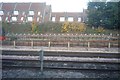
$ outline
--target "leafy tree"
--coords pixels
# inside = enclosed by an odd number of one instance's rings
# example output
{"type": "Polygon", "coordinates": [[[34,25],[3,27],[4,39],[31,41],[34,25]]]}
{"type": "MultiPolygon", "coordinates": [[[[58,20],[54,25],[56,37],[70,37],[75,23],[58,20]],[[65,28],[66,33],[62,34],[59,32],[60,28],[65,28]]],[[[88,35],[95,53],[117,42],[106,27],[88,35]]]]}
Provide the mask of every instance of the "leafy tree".
{"type": "Polygon", "coordinates": [[[73,22],[71,25],[70,30],[73,32],[84,32],[86,29],[86,27],[85,23],[73,22]]]}
{"type": "Polygon", "coordinates": [[[75,32],[77,31],[78,23],[77,22],[72,22],[69,28],[71,29],[68,31],[75,32]]]}
{"type": "Polygon", "coordinates": [[[65,21],[62,27],[62,32],[84,32],[86,30],[86,26],[85,23],[74,22],[70,23],[66,21],[66,23],[65,21]]]}
{"type": "Polygon", "coordinates": [[[119,2],[106,2],[106,0],[103,1],[105,2],[89,2],[88,5],[88,22],[87,23],[91,26],[97,27],[101,26],[107,28],[111,28],[109,29],[117,28],[115,29],[119,28],[118,25],[119,20],[118,19],[118,15],[119,7],[118,9],[119,5],[118,7],[119,2]]]}
{"type": "Polygon", "coordinates": [[[62,26],[62,28],[61,32],[69,32],[70,23],[66,21],[65,21],[62,26]]]}
{"type": "Polygon", "coordinates": [[[85,23],[79,23],[78,26],[78,31],[80,32],[84,32],[86,30],[86,26],[85,23]]]}

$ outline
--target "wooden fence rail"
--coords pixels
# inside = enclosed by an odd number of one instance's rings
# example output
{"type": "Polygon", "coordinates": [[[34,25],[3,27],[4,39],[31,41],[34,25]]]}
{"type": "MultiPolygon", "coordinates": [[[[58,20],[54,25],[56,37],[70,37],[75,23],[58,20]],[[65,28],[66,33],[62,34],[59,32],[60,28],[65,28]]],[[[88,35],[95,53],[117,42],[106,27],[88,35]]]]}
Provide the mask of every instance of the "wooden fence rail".
{"type": "Polygon", "coordinates": [[[119,42],[120,44],[120,41],[104,41],[106,40],[102,41],[26,41],[22,40],[24,41],[4,41],[2,42],[2,46],[15,46],[13,47],[20,46],[29,46],[33,47],[37,46],[50,47],[48,48],[53,47],[69,47],[67,48],[74,47],[80,47],[95,48],[105,48],[103,47],[109,48],[116,47],[116,48],[120,47],[119,42]]]}

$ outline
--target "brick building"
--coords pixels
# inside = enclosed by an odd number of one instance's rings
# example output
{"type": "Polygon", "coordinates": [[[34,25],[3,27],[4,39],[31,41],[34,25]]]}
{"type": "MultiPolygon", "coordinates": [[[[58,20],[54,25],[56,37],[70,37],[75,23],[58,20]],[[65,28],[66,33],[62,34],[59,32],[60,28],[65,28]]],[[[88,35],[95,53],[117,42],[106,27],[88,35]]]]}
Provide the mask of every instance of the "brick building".
{"type": "Polygon", "coordinates": [[[39,23],[44,22],[52,21],[53,22],[64,22],[66,20],[70,22],[76,21],[80,22],[84,22],[88,19],[87,18],[86,10],[83,10],[83,12],[52,12],[51,5],[46,5],[46,3],[0,3],[0,21],[13,22],[23,23],[24,22],[32,22],[33,20],[39,23]]]}

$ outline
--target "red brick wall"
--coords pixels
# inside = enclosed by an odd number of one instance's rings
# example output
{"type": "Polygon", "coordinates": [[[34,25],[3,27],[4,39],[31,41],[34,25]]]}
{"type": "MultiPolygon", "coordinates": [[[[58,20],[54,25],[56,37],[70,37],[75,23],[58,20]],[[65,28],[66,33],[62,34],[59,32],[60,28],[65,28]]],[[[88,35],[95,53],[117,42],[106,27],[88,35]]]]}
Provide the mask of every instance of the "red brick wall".
{"type": "Polygon", "coordinates": [[[68,16],[69,17],[73,17],[74,19],[74,21],[78,21],[78,18],[81,17],[82,21],[85,21],[87,18],[87,10],[83,10],[83,12],[52,12],[51,6],[50,5],[46,5],[46,3],[0,3],[0,7],[2,4],[2,9],[4,12],[4,16],[1,16],[3,21],[5,21],[6,17],[8,17],[8,21],[10,21],[12,16],[15,17],[17,17],[17,22],[23,22],[21,21],[21,17],[23,17],[25,22],[26,22],[27,18],[28,17],[33,17],[33,20],[37,21],[38,16],[40,18],[39,23],[44,22],[46,22],[51,21],[52,17],[56,17],[56,22],[59,22],[60,18],[61,17],[65,17],[67,21],[68,16]],[[19,11],[19,15],[13,15],[14,10],[17,11],[19,11]],[[34,15],[29,15],[29,11],[34,11],[34,15]],[[38,12],[41,12],[41,15],[38,15],[38,12]],[[23,12],[25,12],[24,16],[23,13],[23,12]],[[9,16],[8,14],[9,11],[9,16]],[[41,16],[42,14],[42,18],[41,16]]]}

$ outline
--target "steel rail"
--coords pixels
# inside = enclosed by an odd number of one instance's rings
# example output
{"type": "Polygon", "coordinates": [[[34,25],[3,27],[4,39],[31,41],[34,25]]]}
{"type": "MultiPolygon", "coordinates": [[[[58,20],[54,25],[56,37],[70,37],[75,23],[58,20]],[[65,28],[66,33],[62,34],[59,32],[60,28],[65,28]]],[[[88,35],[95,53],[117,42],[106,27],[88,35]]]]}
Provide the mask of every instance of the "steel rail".
{"type": "MultiPolygon", "coordinates": [[[[92,52],[64,52],[60,51],[62,52],[58,51],[44,51],[44,56],[59,56],[72,57],[89,57],[94,58],[95,57],[99,58],[97,57],[102,58],[120,58],[120,53],[106,53],[92,52]]],[[[26,55],[31,56],[39,56],[38,52],[36,51],[4,51],[3,49],[2,54],[3,55],[11,55],[24,56],[28,56],[26,55]]]]}
{"type": "MultiPolygon", "coordinates": [[[[44,67],[44,69],[48,69],[61,70],[77,70],[78,71],[82,70],[87,71],[100,71],[105,72],[105,71],[109,72],[110,70],[110,72],[113,71],[111,72],[115,71],[119,72],[120,70],[118,69],[88,69],[82,68],[68,67],[44,67]]],[[[40,66],[15,66],[17,65],[12,66],[6,65],[2,67],[4,68],[2,69],[6,68],[10,69],[14,68],[13,69],[21,68],[24,69],[22,68],[28,69],[32,69],[37,68],[35,69],[40,69],[40,66]]]]}

